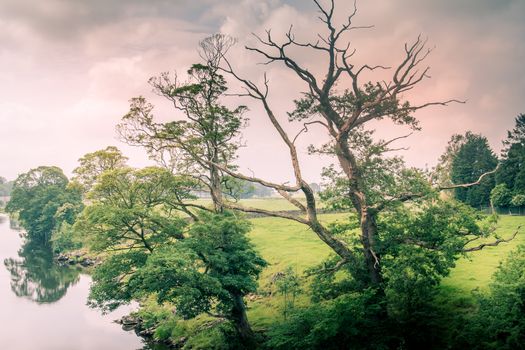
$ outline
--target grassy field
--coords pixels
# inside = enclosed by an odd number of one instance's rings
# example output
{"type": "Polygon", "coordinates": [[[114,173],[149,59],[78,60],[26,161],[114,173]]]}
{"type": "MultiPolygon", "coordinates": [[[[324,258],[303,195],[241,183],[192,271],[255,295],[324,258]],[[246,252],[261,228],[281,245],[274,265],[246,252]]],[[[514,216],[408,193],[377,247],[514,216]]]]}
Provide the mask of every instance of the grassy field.
{"type": "Polygon", "coordinates": [[[522,227],[515,239],[508,243],[502,243],[495,247],[485,247],[483,250],[470,253],[465,257],[459,259],[455,268],[451,271],[450,275],[442,281],[440,297],[444,299],[443,302],[447,303],[453,307],[459,305],[468,305],[469,301],[472,297],[472,291],[477,290],[483,292],[487,291],[493,275],[499,265],[499,263],[507,257],[508,253],[521,244],[525,244],[525,216],[501,216],[497,233],[502,238],[507,238],[511,236],[521,224],[522,227]]]}
{"type": "MultiPolygon", "coordinates": [[[[291,265],[300,276],[305,269],[319,263],[330,254],[330,250],[321,242],[313,232],[303,225],[279,218],[259,218],[252,219],[253,229],[250,234],[252,241],[269,264],[261,276],[260,281],[261,290],[268,292],[272,290],[271,280],[275,273],[284,270],[291,265]]],[[[487,247],[481,251],[469,253],[467,257],[458,260],[457,265],[448,277],[443,280],[441,297],[447,298],[447,303],[454,304],[470,299],[472,290],[477,289],[486,290],[490,282],[492,276],[500,261],[506,257],[509,252],[521,243],[525,243],[525,227],[511,243],[502,243],[496,247],[487,247]]],[[[271,298],[266,297],[249,303],[249,316],[255,328],[264,328],[273,320],[282,316],[282,311],[284,303],[282,297],[274,294],[271,298]]],[[[497,234],[505,238],[513,234],[519,225],[525,226],[525,217],[509,216],[502,216],[497,234]]],[[[326,221],[332,221],[344,218],[345,214],[326,214],[321,217],[326,221]]],[[[307,303],[306,297],[299,297],[297,304],[307,303]]]]}
{"type": "MultiPolygon", "coordinates": [[[[258,294],[247,296],[248,315],[253,328],[259,331],[268,329],[273,322],[284,319],[284,297],[278,293],[272,281],[277,272],[283,272],[290,266],[298,276],[304,276],[305,270],[322,262],[331,252],[310,229],[303,225],[285,219],[265,217],[250,220],[253,226],[249,236],[256,247],[269,264],[260,275],[258,294]]],[[[500,237],[506,238],[512,235],[518,226],[523,225],[523,229],[511,243],[503,243],[496,247],[488,247],[480,251],[471,253],[466,257],[459,259],[456,266],[442,282],[436,302],[440,309],[452,311],[444,315],[454,315],[460,312],[468,313],[475,307],[472,291],[476,289],[487,291],[492,276],[499,264],[517,245],[525,243],[525,217],[502,216],[497,233],[500,237]]],[[[155,324],[162,316],[166,317],[159,327],[156,336],[162,339],[169,336],[175,341],[183,335],[192,334],[189,341],[197,348],[209,348],[208,342],[227,341],[198,330],[213,320],[208,316],[202,315],[191,321],[180,321],[173,314],[169,306],[157,307],[155,301],[150,303],[146,302],[140,312],[142,318],[148,320],[155,324]],[[158,334],[164,334],[163,338],[158,334]]],[[[282,199],[252,199],[242,201],[244,205],[271,210],[287,210],[295,209],[282,199]]],[[[321,214],[321,221],[332,222],[345,219],[346,214],[321,214]]],[[[310,302],[306,293],[299,293],[295,302],[296,307],[306,305],[310,302]]],[[[454,318],[447,319],[441,320],[446,324],[457,322],[454,318]]],[[[309,285],[303,285],[303,290],[307,290],[309,285]]],[[[199,200],[201,204],[207,200],[199,200]]]]}

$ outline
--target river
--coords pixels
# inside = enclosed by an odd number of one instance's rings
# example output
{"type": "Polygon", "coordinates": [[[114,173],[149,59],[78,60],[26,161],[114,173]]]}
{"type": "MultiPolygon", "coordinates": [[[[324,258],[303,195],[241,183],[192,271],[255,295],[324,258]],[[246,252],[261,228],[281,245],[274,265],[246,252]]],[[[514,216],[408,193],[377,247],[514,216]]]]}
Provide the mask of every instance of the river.
{"type": "Polygon", "coordinates": [[[5,350],[122,350],[151,349],[132,331],[124,331],[114,320],[129,312],[130,308],[124,307],[104,316],[99,310],[90,309],[86,304],[91,278],[76,267],[57,265],[53,260],[50,250],[36,244],[29,243],[22,238],[19,230],[11,225],[8,217],[0,213],[0,349],[5,350]]]}

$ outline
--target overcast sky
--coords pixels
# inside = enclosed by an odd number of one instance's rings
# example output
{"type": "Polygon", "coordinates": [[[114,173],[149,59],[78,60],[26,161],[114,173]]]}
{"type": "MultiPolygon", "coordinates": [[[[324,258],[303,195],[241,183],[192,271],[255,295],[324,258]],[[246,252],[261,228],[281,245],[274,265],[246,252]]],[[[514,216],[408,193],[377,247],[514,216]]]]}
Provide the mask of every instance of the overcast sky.
{"type": "MultiPolygon", "coordinates": [[[[262,58],[242,50],[245,43],[253,43],[252,32],[262,33],[271,28],[277,39],[293,23],[298,39],[314,38],[323,29],[311,2],[306,0],[47,0],[0,0],[0,175],[12,179],[21,173],[40,165],[58,165],[69,175],[83,154],[112,145],[120,147],[136,167],[149,164],[143,150],[123,145],[117,138],[115,126],[127,111],[129,98],[143,94],[156,105],[159,121],[177,117],[166,103],[152,95],[147,79],[164,71],[184,72],[190,64],[198,60],[196,49],[198,41],[211,34],[221,32],[238,37],[239,45],[230,53],[239,72],[258,82],[264,69],[270,77],[272,105],[284,121],[293,101],[305,88],[300,81],[278,64],[267,66],[256,65],[262,58]]],[[[360,0],[355,23],[359,25],[375,25],[374,29],[353,32],[350,41],[357,50],[355,58],[358,63],[394,65],[402,59],[404,43],[412,41],[421,33],[435,49],[426,63],[431,66],[431,78],[406,98],[416,102],[454,98],[467,100],[467,104],[432,108],[416,113],[424,129],[399,144],[411,148],[403,153],[409,165],[421,167],[434,165],[452,134],[469,130],[486,135],[497,154],[508,129],[512,128],[515,116],[525,110],[525,0],[360,0]]],[[[260,176],[282,181],[289,179],[290,169],[286,152],[270,125],[256,105],[250,104],[250,125],[243,134],[248,146],[241,151],[240,165],[260,176]]],[[[298,59],[312,71],[321,75],[325,62],[321,57],[297,50],[298,59]]],[[[303,151],[303,163],[310,181],[318,181],[322,160],[305,156],[303,151]]],[[[377,125],[379,137],[393,137],[405,134],[407,130],[382,123],[377,125]]],[[[302,146],[323,141],[322,130],[314,130],[302,140],[302,146]]],[[[351,8],[348,0],[336,0],[338,18],[343,18],[351,8]]],[[[300,129],[300,125],[286,125],[291,133],[300,129]]]]}

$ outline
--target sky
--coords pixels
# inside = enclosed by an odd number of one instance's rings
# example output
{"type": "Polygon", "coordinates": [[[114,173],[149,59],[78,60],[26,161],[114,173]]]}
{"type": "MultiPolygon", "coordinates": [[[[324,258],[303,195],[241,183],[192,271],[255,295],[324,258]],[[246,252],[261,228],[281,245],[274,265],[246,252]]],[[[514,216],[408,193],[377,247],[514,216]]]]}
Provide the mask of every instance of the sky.
{"type": "MultiPolygon", "coordinates": [[[[270,80],[270,103],[290,134],[295,134],[302,125],[288,123],[286,112],[292,110],[293,102],[306,88],[297,77],[279,64],[261,65],[263,58],[245,50],[244,45],[257,45],[251,33],[262,34],[269,28],[279,41],[292,24],[297,38],[304,41],[316,39],[318,33],[326,33],[311,0],[45,0],[0,0],[0,175],[9,179],[40,165],[57,165],[69,175],[82,155],[112,145],[119,147],[130,159],[130,164],[137,167],[150,164],[143,149],[127,146],[119,140],[115,127],[128,109],[130,98],[142,95],[153,103],[159,122],[181,118],[167,102],[152,93],[146,80],[165,71],[184,73],[191,64],[199,60],[197,49],[199,40],[218,32],[236,37],[239,43],[230,52],[230,58],[239,73],[259,83],[266,71],[270,80]]],[[[354,19],[356,25],[374,25],[372,29],[354,31],[346,38],[356,50],[355,63],[394,66],[403,58],[403,44],[412,42],[421,34],[433,51],[425,63],[431,67],[430,78],[404,98],[417,103],[455,98],[467,102],[446,107],[432,107],[415,113],[422,127],[421,131],[399,142],[399,146],[408,148],[403,154],[409,166],[430,167],[434,165],[452,135],[470,130],[485,135],[496,153],[517,115],[525,110],[525,0],[358,0],[358,13],[354,19]]],[[[240,151],[238,163],[244,171],[276,181],[289,181],[291,174],[290,162],[285,148],[258,105],[250,101],[236,99],[226,103],[249,105],[249,125],[242,133],[247,146],[240,151]]],[[[323,130],[314,128],[299,141],[301,160],[307,180],[319,182],[321,169],[329,160],[306,155],[307,144],[321,144],[325,139],[323,130]]],[[[327,60],[304,50],[291,50],[294,57],[321,78],[327,60]]],[[[408,130],[386,123],[376,123],[378,137],[391,138],[406,134],[408,130]]],[[[336,18],[340,23],[354,6],[347,0],[336,0],[336,18]]]]}

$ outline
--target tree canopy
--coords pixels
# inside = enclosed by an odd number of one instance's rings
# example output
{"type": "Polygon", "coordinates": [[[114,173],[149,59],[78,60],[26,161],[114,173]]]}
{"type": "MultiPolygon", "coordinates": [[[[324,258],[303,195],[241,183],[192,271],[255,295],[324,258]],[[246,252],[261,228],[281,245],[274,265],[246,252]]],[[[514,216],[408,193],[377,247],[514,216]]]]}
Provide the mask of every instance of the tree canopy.
{"type": "Polygon", "coordinates": [[[6,207],[8,212],[17,214],[30,239],[37,239],[48,243],[53,232],[58,226],[62,218],[56,215],[62,212],[62,217],[66,220],[73,220],[72,216],[66,213],[77,210],[82,206],[81,199],[81,194],[78,188],[68,186],[69,182],[59,167],[41,166],[23,174],[19,175],[14,184],[11,199],[6,207]]]}
{"type": "MultiPolygon", "coordinates": [[[[508,132],[507,138],[503,141],[504,147],[502,154],[501,164],[496,174],[496,181],[498,185],[503,185],[510,191],[512,196],[516,196],[525,195],[525,114],[519,114],[515,120],[515,128],[508,132]]],[[[519,196],[514,203],[519,204],[521,203],[519,196]]],[[[517,206],[523,206],[521,205],[514,205],[517,206]]]]}
{"type": "Polygon", "coordinates": [[[79,166],[73,170],[74,177],[73,180],[81,185],[84,192],[89,191],[94,185],[101,174],[106,171],[125,167],[128,158],[123,155],[119,149],[113,146],[107,146],[105,149],[86,154],[79,159],[79,166]]]}
{"type": "MultiPolygon", "coordinates": [[[[499,162],[491,149],[486,138],[486,137],[468,132],[464,135],[464,141],[458,149],[453,158],[451,169],[451,179],[454,184],[463,184],[474,183],[484,174],[494,170],[499,162]]],[[[490,205],[490,193],[495,184],[494,175],[490,174],[484,178],[476,186],[468,187],[459,187],[455,189],[455,197],[459,200],[472,206],[477,208],[490,205]]]]}

